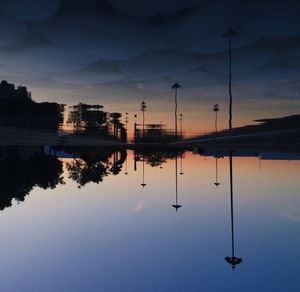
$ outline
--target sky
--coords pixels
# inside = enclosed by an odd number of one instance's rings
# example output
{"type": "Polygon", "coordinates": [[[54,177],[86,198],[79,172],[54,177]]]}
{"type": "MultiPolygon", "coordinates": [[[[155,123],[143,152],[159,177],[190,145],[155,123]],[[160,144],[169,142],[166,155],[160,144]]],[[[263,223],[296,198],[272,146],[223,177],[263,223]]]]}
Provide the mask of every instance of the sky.
{"type": "Polygon", "coordinates": [[[228,40],[221,37],[232,26],[239,34],[233,40],[233,70],[234,126],[250,123],[255,119],[296,114],[300,109],[300,17],[300,1],[294,0],[142,0],[0,0],[0,78],[13,83],[25,85],[32,91],[33,99],[39,101],[55,101],[69,105],[81,102],[103,104],[106,111],[129,112],[132,121],[134,114],[139,112],[139,104],[144,99],[147,104],[146,122],[163,122],[171,128],[173,124],[174,96],[171,87],[175,81],[182,85],[178,95],[179,110],[183,115],[185,131],[210,131],[214,128],[212,107],[216,103],[220,104],[220,128],[227,128],[228,110],[228,40]]]}

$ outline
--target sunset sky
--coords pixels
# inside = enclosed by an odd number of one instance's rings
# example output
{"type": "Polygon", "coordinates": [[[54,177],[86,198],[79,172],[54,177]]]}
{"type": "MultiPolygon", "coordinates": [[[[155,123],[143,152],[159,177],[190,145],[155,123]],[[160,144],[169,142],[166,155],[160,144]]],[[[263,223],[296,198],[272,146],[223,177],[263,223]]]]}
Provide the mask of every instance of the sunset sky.
{"type": "Polygon", "coordinates": [[[299,113],[300,107],[300,20],[299,16],[300,4],[298,0],[184,0],[24,0],[0,0],[0,79],[4,79],[12,83],[26,85],[32,92],[35,101],[55,101],[68,104],[81,102],[103,104],[106,111],[129,112],[131,122],[134,114],[139,112],[139,104],[144,99],[147,104],[146,122],[163,123],[173,126],[174,94],[171,87],[174,82],[178,82],[183,86],[179,93],[179,110],[184,116],[184,129],[191,133],[213,130],[213,117],[212,106],[216,103],[220,104],[220,129],[227,126],[228,91],[227,87],[228,55],[228,41],[221,36],[231,25],[240,35],[233,40],[233,70],[234,126],[245,124],[259,118],[288,115],[299,113]]]}

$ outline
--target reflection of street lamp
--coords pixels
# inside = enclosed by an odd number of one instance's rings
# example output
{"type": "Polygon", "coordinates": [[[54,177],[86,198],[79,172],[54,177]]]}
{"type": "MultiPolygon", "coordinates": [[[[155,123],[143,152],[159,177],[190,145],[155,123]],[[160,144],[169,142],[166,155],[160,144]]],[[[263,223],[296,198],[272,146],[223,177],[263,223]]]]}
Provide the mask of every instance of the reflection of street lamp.
{"type": "Polygon", "coordinates": [[[142,134],[143,132],[143,139],[144,137],[145,120],[145,113],[146,109],[147,105],[146,107],[146,103],[147,102],[143,101],[141,103],[141,108],[140,108],[142,112],[143,116],[143,123],[142,127],[143,125],[142,132],[143,130],[142,134]]]}
{"type": "Polygon", "coordinates": [[[137,114],[134,114],[134,143],[135,143],[139,142],[137,140],[137,114]]]}
{"type": "Polygon", "coordinates": [[[217,121],[218,114],[219,110],[219,105],[217,104],[215,104],[213,108],[213,110],[215,113],[215,128],[216,134],[218,132],[217,121]]]}
{"type": "Polygon", "coordinates": [[[230,257],[225,257],[225,261],[230,264],[231,264],[233,270],[235,267],[236,266],[242,262],[242,258],[239,258],[235,256],[234,233],[234,225],[233,206],[233,171],[232,156],[232,152],[230,152],[229,160],[230,162],[230,193],[231,211],[231,236],[232,252],[232,256],[230,257]]]}
{"type": "Polygon", "coordinates": [[[143,162],[142,165],[143,165],[142,168],[142,173],[143,181],[141,185],[143,188],[146,186],[145,179],[145,163],[144,156],[142,162],[143,162]]]}
{"type": "Polygon", "coordinates": [[[125,115],[125,121],[126,135],[126,139],[128,136],[128,121],[129,123],[128,118],[128,112],[126,112],[125,115]]]}
{"type": "Polygon", "coordinates": [[[216,182],[214,183],[216,187],[220,185],[220,183],[218,181],[218,157],[215,157],[216,166],[215,164],[216,171],[215,169],[216,173],[216,182]]]}
{"type": "Polygon", "coordinates": [[[238,33],[231,28],[223,35],[224,38],[228,38],[229,42],[229,99],[230,97],[229,104],[229,130],[233,129],[232,128],[232,89],[231,91],[232,83],[232,37],[234,37],[238,35],[238,33]]]}
{"type": "Polygon", "coordinates": [[[128,175],[128,167],[127,163],[128,159],[128,155],[126,153],[125,167],[125,175],[128,175]]]}
{"type": "Polygon", "coordinates": [[[179,205],[178,202],[178,174],[177,170],[178,172],[177,168],[178,170],[177,163],[177,156],[175,159],[175,194],[176,194],[175,196],[176,200],[175,205],[171,205],[176,209],[177,212],[178,210],[178,209],[182,207],[182,205],[179,205]]]}
{"type": "Polygon", "coordinates": [[[182,133],[182,124],[183,116],[181,112],[180,115],[180,136],[182,140],[183,131],[182,133]]]}
{"type": "Polygon", "coordinates": [[[183,169],[182,160],[183,160],[182,153],[180,155],[180,175],[181,175],[185,174],[183,173],[183,169]]]}
{"type": "Polygon", "coordinates": [[[178,136],[177,131],[177,93],[178,89],[182,87],[181,85],[180,85],[176,82],[172,87],[173,90],[174,88],[175,92],[175,134],[176,140],[178,136]]]}

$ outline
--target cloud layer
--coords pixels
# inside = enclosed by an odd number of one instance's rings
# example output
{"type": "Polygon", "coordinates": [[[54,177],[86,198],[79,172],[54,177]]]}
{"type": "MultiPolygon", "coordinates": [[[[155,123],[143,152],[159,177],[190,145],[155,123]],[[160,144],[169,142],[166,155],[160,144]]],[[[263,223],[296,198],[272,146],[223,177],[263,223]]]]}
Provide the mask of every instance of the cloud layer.
{"type": "Polygon", "coordinates": [[[183,1],[175,0],[130,0],[126,1],[118,0],[0,0],[0,50],[1,78],[16,76],[18,80],[31,80],[33,85],[43,79],[43,85],[48,80],[52,87],[56,83],[67,88],[70,84],[87,85],[113,84],[122,87],[125,83],[138,91],[163,92],[168,90],[173,82],[177,81],[188,87],[199,88],[205,84],[206,87],[223,84],[227,75],[228,63],[228,40],[221,36],[232,26],[240,34],[232,40],[233,56],[233,74],[235,82],[271,82],[286,79],[287,84],[298,78],[300,67],[300,3],[295,0],[249,0],[245,1],[231,0],[189,0],[183,1]]]}

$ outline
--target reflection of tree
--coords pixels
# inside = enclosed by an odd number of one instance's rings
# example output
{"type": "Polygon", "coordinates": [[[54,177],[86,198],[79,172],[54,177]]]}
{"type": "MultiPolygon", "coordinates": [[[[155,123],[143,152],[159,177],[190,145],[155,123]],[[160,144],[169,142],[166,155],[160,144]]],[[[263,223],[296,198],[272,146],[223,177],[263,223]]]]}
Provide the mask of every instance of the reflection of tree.
{"type": "Polygon", "coordinates": [[[2,210],[7,207],[10,207],[13,199],[19,202],[24,201],[26,195],[36,186],[46,189],[50,188],[53,189],[59,184],[63,184],[62,172],[63,174],[62,162],[55,157],[43,155],[36,155],[26,160],[18,159],[7,159],[0,161],[0,187],[1,191],[0,196],[0,209],[2,210]]]}
{"type": "Polygon", "coordinates": [[[108,175],[109,171],[109,163],[108,159],[104,159],[101,161],[96,160],[92,159],[78,159],[74,158],[72,161],[66,164],[67,169],[69,173],[69,178],[70,178],[79,184],[79,186],[83,186],[90,182],[98,183],[103,181],[103,177],[108,175]]]}
{"type": "Polygon", "coordinates": [[[126,159],[126,150],[120,151],[114,149],[100,150],[87,147],[77,147],[68,149],[69,152],[73,153],[74,157],[71,162],[67,162],[66,166],[69,176],[71,179],[78,183],[79,187],[83,186],[90,182],[98,183],[103,181],[104,177],[108,176],[110,174],[118,175],[122,170],[122,166],[126,159]],[[81,158],[75,158],[75,156],[79,156],[81,158]]]}

